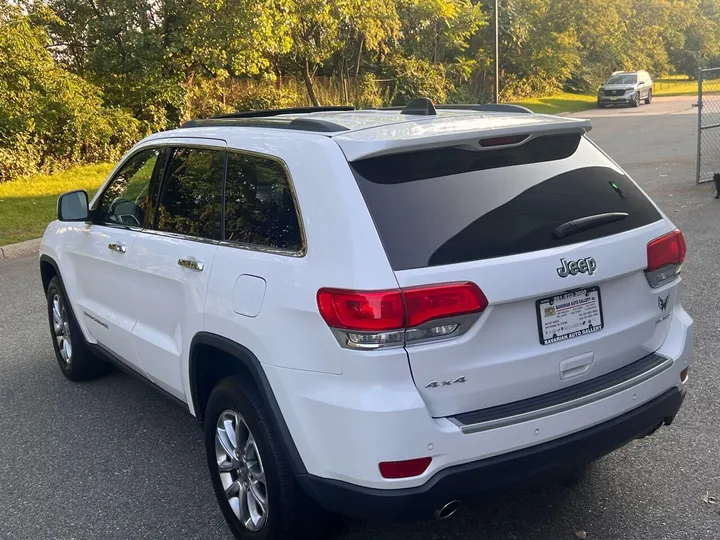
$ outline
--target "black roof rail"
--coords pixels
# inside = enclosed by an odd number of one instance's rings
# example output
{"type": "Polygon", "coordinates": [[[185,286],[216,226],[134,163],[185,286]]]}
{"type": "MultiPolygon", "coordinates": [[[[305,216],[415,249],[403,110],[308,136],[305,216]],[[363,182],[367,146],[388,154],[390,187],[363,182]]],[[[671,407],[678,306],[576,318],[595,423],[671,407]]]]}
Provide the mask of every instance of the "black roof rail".
{"type": "Polygon", "coordinates": [[[348,131],[349,128],[336,123],[321,119],[301,117],[302,118],[296,118],[290,121],[288,127],[290,129],[304,130],[308,131],[329,132],[348,131]]]}
{"type": "Polygon", "coordinates": [[[344,131],[348,131],[347,127],[325,120],[318,118],[298,118],[290,119],[267,117],[268,118],[251,116],[249,117],[220,117],[216,118],[192,120],[187,122],[180,126],[180,128],[203,127],[259,127],[296,130],[323,133],[330,133],[344,131]]]}
{"type": "Polygon", "coordinates": [[[425,97],[421,98],[417,98],[413,99],[401,110],[401,114],[416,115],[436,115],[437,113],[434,105],[430,99],[425,97]]]}
{"type": "Polygon", "coordinates": [[[274,109],[255,111],[243,111],[215,116],[214,119],[233,118],[252,118],[269,117],[287,114],[303,114],[317,112],[324,112],[353,111],[356,107],[348,106],[320,106],[316,107],[304,107],[288,108],[274,109]]]}
{"type": "MultiPolygon", "coordinates": [[[[499,104],[490,103],[488,104],[434,104],[433,107],[437,110],[463,110],[481,112],[505,112],[516,113],[533,114],[533,111],[523,106],[512,104],[507,104],[503,103],[499,104]]],[[[399,106],[393,106],[389,107],[384,107],[380,110],[403,110],[407,107],[399,106]]],[[[422,113],[411,113],[414,114],[424,114],[422,113]]]]}
{"type": "Polygon", "coordinates": [[[531,110],[523,106],[513,104],[499,103],[489,103],[487,104],[450,104],[436,105],[436,108],[442,110],[469,110],[483,112],[508,112],[534,114],[531,110]]]}

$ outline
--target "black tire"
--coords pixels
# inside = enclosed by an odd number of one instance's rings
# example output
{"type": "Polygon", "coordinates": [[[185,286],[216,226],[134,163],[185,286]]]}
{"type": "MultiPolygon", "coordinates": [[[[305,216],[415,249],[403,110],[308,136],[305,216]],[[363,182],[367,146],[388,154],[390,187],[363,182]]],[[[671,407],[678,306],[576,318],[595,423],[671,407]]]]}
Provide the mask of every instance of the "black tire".
{"type": "MultiPolygon", "coordinates": [[[[213,487],[224,518],[236,539],[241,540],[285,540],[303,538],[321,539],[327,530],[329,518],[304,492],[296,481],[284,452],[276,427],[266,410],[259,392],[254,384],[238,376],[232,376],[223,380],[213,389],[207,405],[205,419],[205,441],[208,466],[213,487]],[[250,460],[241,459],[247,466],[246,471],[256,470],[259,462],[266,482],[259,492],[264,495],[267,502],[264,513],[258,511],[257,498],[252,499],[257,515],[265,515],[264,521],[257,530],[251,530],[242,523],[231,506],[220,475],[219,462],[227,460],[217,455],[216,442],[217,426],[221,416],[228,413],[237,413],[240,421],[244,422],[255,444],[255,450],[246,452],[249,457],[256,449],[259,459],[254,459],[254,466],[248,465],[250,460]]],[[[247,476],[235,469],[223,473],[227,484],[252,482],[254,475],[247,476]]],[[[221,444],[218,451],[223,455],[230,455],[221,444]]],[[[239,507],[241,498],[237,497],[235,505],[239,507]]],[[[240,443],[234,448],[249,447],[240,443]]],[[[237,427],[238,421],[231,424],[237,427]]]]}
{"type": "Polygon", "coordinates": [[[606,105],[598,101],[597,104],[597,108],[599,109],[603,109],[607,106],[606,105]]]}
{"type": "Polygon", "coordinates": [[[649,89],[648,94],[645,100],[645,104],[649,105],[652,101],[652,90],[650,90],[649,89]]]}
{"type": "Polygon", "coordinates": [[[51,279],[46,292],[49,324],[53,346],[58,364],[64,376],[70,380],[76,382],[100,377],[108,372],[110,366],[98,358],[91,352],[79,327],[71,307],[67,300],[67,296],[57,276],[51,279]],[[66,336],[69,336],[70,354],[68,355],[65,346],[66,336]],[[57,316],[53,313],[57,300],[57,316]],[[56,317],[61,319],[56,329],[56,317]],[[63,335],[57,335],[58,330],[63,335]],[[61,342],[63,347],[61,351],[61,342]]]}
{"type": "Polygon", "coordinates": [[[634,107],[639,107],[641,103],[640,97],[640,93],[638,91],[634,96],[633,100],[631,102],[631,106],[634,107]]]}

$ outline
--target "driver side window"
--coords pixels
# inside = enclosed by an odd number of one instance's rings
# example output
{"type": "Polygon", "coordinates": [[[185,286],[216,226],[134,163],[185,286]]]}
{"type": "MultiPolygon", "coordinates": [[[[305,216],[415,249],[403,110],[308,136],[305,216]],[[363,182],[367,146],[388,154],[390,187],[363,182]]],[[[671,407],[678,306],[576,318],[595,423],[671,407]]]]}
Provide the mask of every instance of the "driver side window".
{"type": "Polygon", "coordinates": [[[108,224],[120,224],[133,227],[151,228],[154,216],[154,210],[156,206],[159,183],[158,179],[157,163],[163,153],[161,149],[153,148],[139,151],[127,161],[107,186],[100,199],[97,209],[98,222],[108,224]]]}

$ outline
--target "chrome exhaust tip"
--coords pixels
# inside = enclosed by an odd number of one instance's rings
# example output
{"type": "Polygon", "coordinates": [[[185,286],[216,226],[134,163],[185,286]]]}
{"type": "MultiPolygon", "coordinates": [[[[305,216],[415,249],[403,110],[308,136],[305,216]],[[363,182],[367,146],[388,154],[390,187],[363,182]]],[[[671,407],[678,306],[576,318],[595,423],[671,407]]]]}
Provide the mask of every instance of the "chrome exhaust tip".
{"type": "Polygon", "coordinates": [[[451,500],[441,507],[435,511],[434,515],[437,520],[444,520],[449,518],[454,515],[460,506],[462,501],[456,500],[451,500]]]}

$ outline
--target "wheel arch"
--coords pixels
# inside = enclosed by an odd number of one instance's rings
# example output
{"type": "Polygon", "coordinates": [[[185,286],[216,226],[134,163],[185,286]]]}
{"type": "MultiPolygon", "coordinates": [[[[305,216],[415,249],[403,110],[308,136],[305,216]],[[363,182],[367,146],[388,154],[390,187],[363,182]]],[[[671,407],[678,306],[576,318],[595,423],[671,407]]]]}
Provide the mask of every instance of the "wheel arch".
{"type": "Polygon", "coordinates": [[[194,337],[190,345],[189,358],[189,376],[191,399],[196,418],[202,423],[204,422],[205,409],[210,393],[217,382],[226,376],[237,375],[247,377],[259,390],[266,409],[272,419],[294,473],[303,475],[307,472],[273,392],[262,365],[252,351],[240,344],[222,336],[207,332],[199,332],[194,337]],[[218,370],[204,370],[203,365],[217,366],[218,370]]]}
{"type": "Polygon", "coordinates": [[[44,254],[40,256],[40,271],[43,288],[45,292],[50,282],[53,277],[57,277],[64,289],[63,281],[56,261],[47,255],[44,254]]]}
{"type": "Polygon", "coordinates": [[[81,311],[80,306],[75,305],[73,297],[69,294],[58,265],[55,259],[43,253],[40,257],[40,271],[43,290],[43,294],[46,295],[49,284],[53,277],[57,278],[66,301],[66,305],[69,309],[78,326],[85,340],[90,344],[96,343],[94,338],[91,335],[85,323],[78,315],[81,311]]]}

